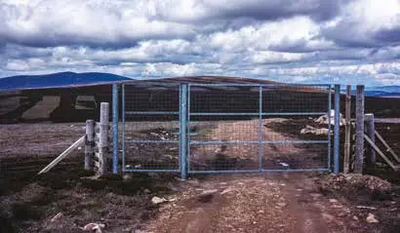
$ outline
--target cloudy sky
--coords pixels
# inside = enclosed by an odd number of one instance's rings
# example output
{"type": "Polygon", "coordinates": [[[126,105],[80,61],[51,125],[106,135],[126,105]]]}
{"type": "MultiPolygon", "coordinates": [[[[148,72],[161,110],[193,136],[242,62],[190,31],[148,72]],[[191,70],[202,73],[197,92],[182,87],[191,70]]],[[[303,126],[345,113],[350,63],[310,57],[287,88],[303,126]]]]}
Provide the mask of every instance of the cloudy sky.
{"type": "Polygon", "coordinates": [[[261,78],[296,83],[328,83],[384,85],[400,84],[400,0],[244,0],[109,0],[0,0],[0,77],[21,74],[38,74],[65,71],[85,72],[89,71],[110,72],[134,78],[146,78],[197,75],[217,75],[261,78]]]}

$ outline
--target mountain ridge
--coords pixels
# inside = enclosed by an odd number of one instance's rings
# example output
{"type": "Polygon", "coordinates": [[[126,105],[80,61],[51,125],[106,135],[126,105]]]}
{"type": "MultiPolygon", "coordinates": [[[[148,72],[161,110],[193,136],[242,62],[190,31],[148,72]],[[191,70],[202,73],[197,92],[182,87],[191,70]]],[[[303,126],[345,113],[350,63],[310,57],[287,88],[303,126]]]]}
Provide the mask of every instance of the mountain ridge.
{"type": "Polygon", "coordinates": [[[61,72],[49,74],[39,75],[20,75],[0,78],[0,90],[14,90],[31,89],[52,88],[65,87],[81,85],[85,85],[106,83],[110,83],[118,81],[133,80],[133,79],[127,77],[109,73],[93,72],[76,73],[74,72],[68,71],[66,72],[61,72]]]}

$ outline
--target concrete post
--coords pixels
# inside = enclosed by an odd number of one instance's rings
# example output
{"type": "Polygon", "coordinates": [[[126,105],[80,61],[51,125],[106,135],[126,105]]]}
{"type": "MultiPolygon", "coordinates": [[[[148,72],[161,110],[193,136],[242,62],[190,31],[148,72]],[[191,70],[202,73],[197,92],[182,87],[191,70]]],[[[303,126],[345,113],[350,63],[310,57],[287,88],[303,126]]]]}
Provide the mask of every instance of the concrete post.
{"type": "Polygon", "coordinates": [[[345,130],[345,137],[344,152],[343,173],[347,174],[349,172],[350,164],[351,144],[351,86],[347,84],[346,91],[346,96],[345,117],[345,123],[346,121],[345,130]]]}
{"type": "Polygon", "coordinates": [[[93,168],[94,147],[94,125],[95,125],[93,120],[87,120],[86,123],[86,127],[85,146],[85,150],[84,169],[87,170],[92,170],[93,168]]]}
{"type": "Polygon", "coordinates": [[[99,174],[102,175],[106,174],[107,170],[107,161],[108,141],[109,121],[109,103],[103,102],[101,103],[100,114],[99,135],[99,154],[98,158],[99,164],[99,174]]]}
{"type": "Polygon", "coordinates": [[[364,96],[364,86],[360,85],[357,86],[356,103],[356,135],[355,150],[354,171],[356,173],[360,173],[360,175],[363,171],[364,151],[364,96]]]}

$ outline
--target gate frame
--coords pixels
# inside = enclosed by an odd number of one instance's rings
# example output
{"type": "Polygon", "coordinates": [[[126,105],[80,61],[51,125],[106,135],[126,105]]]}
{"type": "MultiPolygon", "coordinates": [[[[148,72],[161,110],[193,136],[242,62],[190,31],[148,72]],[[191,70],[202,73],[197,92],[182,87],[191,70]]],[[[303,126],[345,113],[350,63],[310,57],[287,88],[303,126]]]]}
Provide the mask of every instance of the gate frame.
{"type": "MultiPolygon", "coordinates": [[[[334,108],[335,112],[334,119],[333,160],[333,173],[339,174],[340,161],[340,85],[324,84],[249,84],[227,83],[210,84],[192,83],[179,83],[179,156],[178,160],[179,164],[179,170],[165,170],[143,169],[139,170],[125,169],[125,84],[121,84],[122,90],[121,97],[121,109],[122,133],[121,137],[122,145],[122,169],[118,169],[119,161],[118,127],[120,120],[118,113],[119,109],[118,103],[119,101],[119,88],[120,84],[113,84],[112,89],[113,117],[112,121],[113,135],[113,173],[117,174],[121,172],[179,172],[182,179],[186,179],[188,174],[192,174],[201,173],[205,174],[226,173],[237,173],[244,172],[248,173],[261,172],[284,172],[331,171],[331,127],[330,116],[332,97],[332,91],[334,94],[334,108]],[[230,144],[242,144],[246,145],[255,144],[260,146],[258,155],[259,161],[259,169],[244,170],[226,170],[200,171],[190,170],[190,145],[196,145],[191,143],[189,128],[191,112],[190,111],[190,86],[244,86],[259,87],[259,109],[258,113],[247,113],[241,114],[233,113],[219,113],[219,115],[259,115],[259,138],[257,142],[239,142],[230,144]],[[262,116],[267,115],[279,115],[283,116],[296,115],[298,116],[317,115],[327,114],[328,118],[328,132],[327,140],[309,140],[308,143],[327,143],[328,147],[328,153],[327,157],[328,161],[327,168],[303,169],[262,169],[262,144],[284,144],[281,142],[263,142],[261,133],[262,125],[262,116]],[[308,113],[262,113],[262,95],[263,87],[270,87],[272,86],[326,86],[328,90],[328,109],[327,113],[323,112],[318,112],[312,114],[308,113]]],[[[303,143],[306,141],[300,141],[297,143],[303,143]]],[[[201,141],[197,144],[203,144],[201,141]]]]}

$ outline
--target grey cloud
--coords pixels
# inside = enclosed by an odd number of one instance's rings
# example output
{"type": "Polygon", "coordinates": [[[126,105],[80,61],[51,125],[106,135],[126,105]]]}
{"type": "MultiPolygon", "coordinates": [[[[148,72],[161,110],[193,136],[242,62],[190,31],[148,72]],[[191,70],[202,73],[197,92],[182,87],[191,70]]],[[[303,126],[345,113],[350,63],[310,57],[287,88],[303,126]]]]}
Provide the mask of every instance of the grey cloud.
{"type": "Polygon", "coordinates": [[[89,0],[80,8],[82,1],[74,0],[67,1],[43,0],[38,2],[42,5],[36,9],[31,3],[24,6],[13,6],[0,3],[0,75],[15,73],[40,73],[69,70],[81,72],[88,71],[110,72],[135,77],[160,77],[182,75],[203,75],[208,74],[266,78],[280,81],[303,82],[317,82],[358,81],[378,82],[377,74],[386,79],[400,76],[397,65],[371,66],[367,64],[396,63],[400,58],[400,46],[396,46],[400,37],[400,28],[382,29],[374,24],[373,30],[362,30],[358,21],[352,19],[348,13],[342,11],[349,1],[339,0],[265,1],[249,0],[241,2],[234,0],[224,2],[209,0],[198,1],[188,8],[173,8],[180,5],[178,1],[160,0],[153,0],[154,9],[145,1],[122,1],[118,0],[110,2],[89,0]],[[339,22],[331,25],[330,20],[339,22]]]}
{"type": "Polygon", "coordinates": [[[6,3],[0,3],[0,43],[11,43],[35,47],[52,47],[66,45],[70,46],[79,45],[94,47],[101,47],[118,48],[135,46],[139,41],[149,39],[162,39],[187,38],[195,36],[192,26],[170,22],[150,20],[144,14],[130,12],[129,8],[121,7],[117,5],[96,3],[92,1],[84,2],[74,0],[70,2],[45,0],[40,2],[24,5],[10,5],[6,3]]]}
{"type": "Polygon", "coordinates": [[[227,10],[223,15],[230,17],[248,17],[257,19],[262,20],[273,20],[295,16],[300,15],[306,15],[310,16],[316,20],[321,21],[330,19],[338,14],[340,7],[340,1],[334,0],[327,0],[323,1],[317,0],[302,0],[296,1],[284,0],[279,1],[253,2],[257,4],[247,4],[243,6],[236,8],[227,10]]]}
{"type": "Polygon", "coordinates": [[[399,45],[400,43],[400,26],[398,26],[392,29],[382,29],[376,32],[373,36],[374,39],[378,41],[380,41],[384,43],[388,43],[396,45],[399,45]]]}
{"type": "Polygon", "coordinates": [[[196,33],[208,33],[230,29],[234,30],[245,25],[253,25],[260,21],[283,19],[299,15],[309,16],[319,21],[329,19],[338,14],[342,0],[303,0],[295,1],[289,0],[257,1],[253,0],[243,1],[228,1],[224,3],[208,0],[199,1],[195,2],[193,12],[188,12],[189,16],[183,17],[172,5],[179,5],[179,2],[172,2],[154,1],[155,12],[146,8],[146,1],[117,1],[107,4],[102,4],[94,1],[82,2],[73,0],[68,4],[62,1],[55,1],[43,0],[36,5],[28,4],[23,6],[0,3],[0,43],[12,43],[35,47],[76,46],[84,46],[104,48],[125,48],[137,45],[138,41],[152,39],[173,39],[177,38],[193,40],[196,33]],[[142,22],[137,24],[133,22],[142,22]]]}

